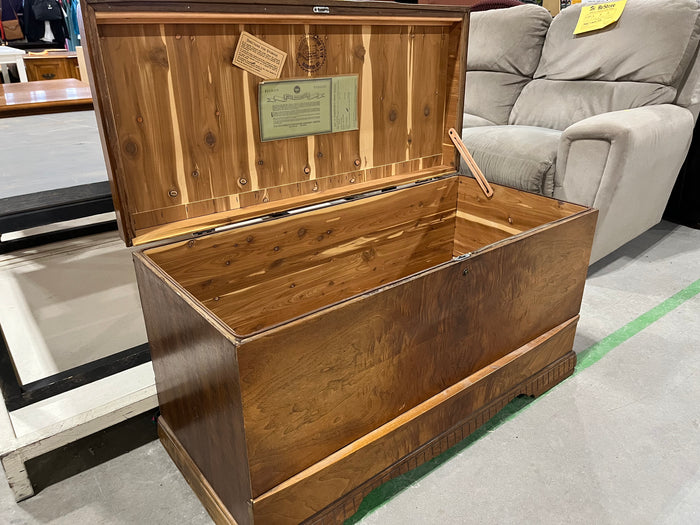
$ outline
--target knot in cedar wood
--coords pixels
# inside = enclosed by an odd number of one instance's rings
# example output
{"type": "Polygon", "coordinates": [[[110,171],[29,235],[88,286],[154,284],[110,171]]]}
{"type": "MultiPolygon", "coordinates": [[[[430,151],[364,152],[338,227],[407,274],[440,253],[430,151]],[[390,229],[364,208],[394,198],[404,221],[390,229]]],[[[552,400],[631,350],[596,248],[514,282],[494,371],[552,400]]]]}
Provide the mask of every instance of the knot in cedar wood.
{"type": "Polygon", "coordinates": [[[376,254],[376,252],[374,248],[370,249],[362,252],[361,256],[363,260],[363,261],[368,262],[374,258],[375,258],[376,254]]]}
{"type": "Polygon", "coordinates": [[[216,136],[210,131],[208,131],[204,138],[205,143],[210,147],[213,147],[216,143],[216,136]]]}
{"type": "Polygon", "coordinates": [[[126,153],[132,156],[135,156],[138,152],[138,147],[136,143],[130,140],[124,144],[124,149],[126,153]]]}
{"type": "Polygon", "coordinates": [[[354,51],[354,55],[359,59],[363,61],[366,53],[366,50],[364,46],[360,45],[356,47],[354,51]]]}
{"type": "Polygon", "coordinates": [[[153,47],[149,52],[148,56],[150,61],[154,64],[160,66],[164,68],[169,68],[169,62],[168,58],[167,51],[164,45],[163,46],[153,47]]]}
{"type": "Polygon", "coordinates": [[[390,112],[388,117],[390,122],[392,122],[396,121],[398,115],[397,110],[392,108],[390,112]]]}

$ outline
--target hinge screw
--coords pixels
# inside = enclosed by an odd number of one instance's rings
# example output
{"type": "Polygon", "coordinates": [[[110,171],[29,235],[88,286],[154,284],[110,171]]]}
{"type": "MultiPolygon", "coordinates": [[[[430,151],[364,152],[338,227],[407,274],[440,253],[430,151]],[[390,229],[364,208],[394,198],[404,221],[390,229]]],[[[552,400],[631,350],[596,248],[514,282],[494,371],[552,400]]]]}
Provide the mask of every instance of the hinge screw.
{"type": "Polygon", "coordinates": [[[463,273],[462,271],[463,276],[465,276],[469,273],[469,269],[468,268],[464,268],[463,273]]]}

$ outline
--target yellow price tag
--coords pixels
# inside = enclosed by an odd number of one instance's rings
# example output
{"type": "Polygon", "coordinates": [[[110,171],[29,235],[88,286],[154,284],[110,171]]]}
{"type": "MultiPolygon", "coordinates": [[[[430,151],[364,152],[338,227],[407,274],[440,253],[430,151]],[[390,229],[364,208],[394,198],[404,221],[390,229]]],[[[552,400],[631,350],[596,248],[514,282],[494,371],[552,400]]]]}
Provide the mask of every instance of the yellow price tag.
{"type": "Polygon", "coordinates": [[[596,30],[601,29],[618,21],[626,4],[626,0],[619,0],[617,1],[583,6],[581,10],[577,25],[574,31],[574,35],[596,30]]]}

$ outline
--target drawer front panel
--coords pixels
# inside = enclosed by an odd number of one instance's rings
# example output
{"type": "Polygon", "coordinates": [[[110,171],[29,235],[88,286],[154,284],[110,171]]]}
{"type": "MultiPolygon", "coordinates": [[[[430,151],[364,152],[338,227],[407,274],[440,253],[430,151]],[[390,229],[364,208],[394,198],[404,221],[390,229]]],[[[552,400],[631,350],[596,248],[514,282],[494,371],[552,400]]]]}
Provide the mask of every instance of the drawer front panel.
{"type": "Polygon", "coordinates": [[[70,78],[80,78],[77,74],[77,58],[41,58],[39,59],[30,59],[25,61],[28,79],[30,81],[35,81],[52,80],[70,78]]]}

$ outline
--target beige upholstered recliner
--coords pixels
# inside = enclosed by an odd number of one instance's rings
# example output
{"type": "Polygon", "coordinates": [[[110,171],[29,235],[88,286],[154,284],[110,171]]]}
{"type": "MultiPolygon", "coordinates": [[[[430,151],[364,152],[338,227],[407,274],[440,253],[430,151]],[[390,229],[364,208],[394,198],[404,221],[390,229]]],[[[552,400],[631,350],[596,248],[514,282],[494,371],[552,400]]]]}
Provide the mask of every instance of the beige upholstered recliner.
{"type": "Polygon", "coordinates": [[[572,35],[582,6],[571,6],[552,19],[546,10],[530,5],[472,14],[470,33],[463,138],[488,180],[569,201],[594,206],[600,210],[591,262],[596,261],[659,222],[675,180],[689,148],[695,120],[700,109],[700,61],[697,54],[700,37],[700,6],[697,0],[629,0],[619,21],[608,28],[577,36],[572,35]]]}

